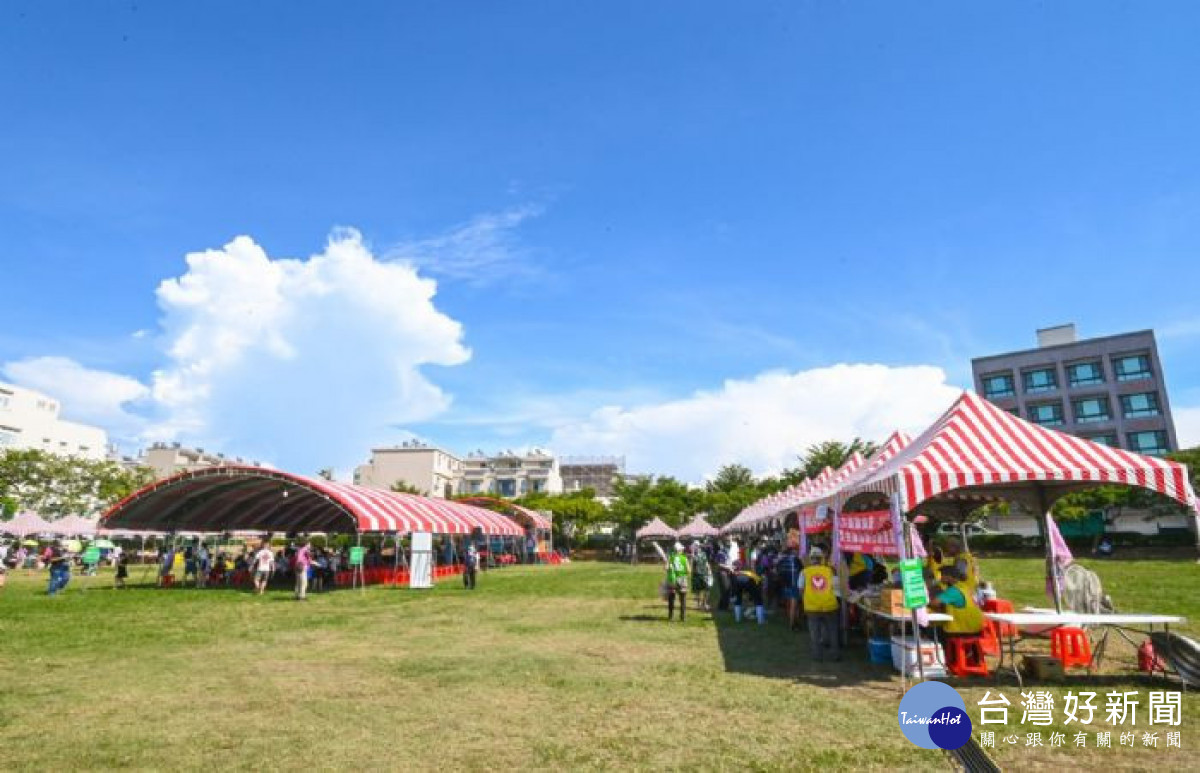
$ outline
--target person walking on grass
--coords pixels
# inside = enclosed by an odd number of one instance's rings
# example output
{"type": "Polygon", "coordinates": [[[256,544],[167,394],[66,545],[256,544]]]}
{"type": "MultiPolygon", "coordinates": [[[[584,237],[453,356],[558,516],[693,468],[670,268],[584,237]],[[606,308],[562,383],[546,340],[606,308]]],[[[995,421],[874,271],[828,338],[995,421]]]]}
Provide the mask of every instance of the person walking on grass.
{"type": "Polygon", "coordinates": [[[667,563],[667,587],[668,621],[673,619],[676,596],[678,596],[681,623],[685,620],[686,606],[686,600],[690,571],[690,566],[682,544],[677,541],[667,563]]]}
{"type": "Polygon", "coordinates": [[[295,599],[300,600],[306,600],[309,572],[312,562],[310,549],[307,540],[301,540],[299,547],[293,558],[293,568],[295,576],[295,599]]]}
{"type": "Polygon", "coordinates": [[[268,542],[264,540],[260,548],[254,556],[252,564],[254,575],[254,582],[257,595],[262,595],[266,589],[275,566],[275,557],[268,542]]]}
{"type": "Polygon", "coordinates": [[[464,567],[463,580],[464,588],[474,590],[476,586],[477,572],[479,560],[478,550],[473,540],[468,544],[464,558],[464,567]]]}
{"type": "Polygon", "coordinates": [[[810,632],[812,657],[814,661],[823,661],[827,655],[833,660],[841,660],[838,648],[838,600],[834,590],[835,578],[833,570],[825,560],[824,552],[818,548],[813,548],[809,555],[809,565],[804,569],[803,580],[804,584],[803,602],[810,632]]]}
{"type": "Polygon", "coordinates": [[[746,568],[740,560],[735,565],[735,570],[731,577],[731,595],[735,622],[741,623],[743,616],[743,598],[747,596],[755,607],[755,617],[759,626],[766,623],[766,614],[763,595],[763,578],[754,572],[752,568],[746,568]]]}

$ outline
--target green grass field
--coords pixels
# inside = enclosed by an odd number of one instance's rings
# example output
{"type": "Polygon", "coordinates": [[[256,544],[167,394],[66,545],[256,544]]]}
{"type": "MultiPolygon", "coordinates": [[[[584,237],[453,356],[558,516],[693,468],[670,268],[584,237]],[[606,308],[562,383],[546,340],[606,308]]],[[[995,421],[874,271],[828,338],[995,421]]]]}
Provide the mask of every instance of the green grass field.
{"type": "MultiPolygon", "coordinates": [[[[656,599],[657,568],[579,562],[563,567],[513,568],[486,573],[474,594],[449,581],[428,592],[381,588],[332,592],[298,604],[282,589],[260,598],[240,591],[135,588],[112,591],[105,576],[88,582],[76,576],[63,598],[44,596],[45,576],[13,572],[0,598],[0,767],[7,769],[183,768],[292,769],[300,768],[441,769],[687,768],[764,769],[856,768],[947,769],[942,753],[919,750],[904,740],[895,722],[900,682],[887,667],[869,665],[860,644],[840,664],[810,664],[803,634],[792,633],[776,618],[765,628],[692,612],[686,624],[666,623],[664,605],[656,599]]],[[[1121,610],[1181,613],[1200,622],[1200,567],[1190,562],[1145,561],[1104,563],[1098,570],[1121,610]]],[[[1005,767],[1100,765],[1116,770],[1195,767],[1200,700],[1188,695],[1183,710],[1182,749],[1000,748],[994,755],[1005,767]]],[[[1040,560],[992,559],[983,564],[986,575],[1016,602],[1044,604],[1040,560]]],[[[1151,683],[1113,673],[1072,677],[1074,689],[1139,689],[1143,702],[1151,683]]],[[[976,700],[997,683],[978,681],[961,689],[974,718],[976,700]]],[[[1020,720],[1019,691],[1011,681],[1000,684],[1020,720]]],[[[1132,650],[1117,653],[1128,668],[1132,650]]],[[[1104,729],[1103,712],[1090,730],[1104,729]]],[[[1138,733],[1149,728],[1139,714],[1138,733]]]]}

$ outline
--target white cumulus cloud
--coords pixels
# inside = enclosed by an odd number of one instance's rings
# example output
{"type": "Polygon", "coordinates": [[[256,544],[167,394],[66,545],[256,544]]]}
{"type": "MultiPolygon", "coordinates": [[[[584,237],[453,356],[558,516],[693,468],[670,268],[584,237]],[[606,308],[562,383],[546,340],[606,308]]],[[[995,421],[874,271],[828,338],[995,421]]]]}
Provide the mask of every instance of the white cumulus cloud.
{"type": "Polygon", "coordinates": [[[1192,448],[1200,446],[1200,406],[1194,407],[1173,407],[1172,414],[1176,428],[1177,441],[1180,448],[1192,448]]]}
{"type": "Polygon", "coordinates": [[[687,481],[697,482],[727,463],[741,463],[760,473],[773,473],[795,464],[797,455],[813,443],[831,439],[847,441],[856,436],[881,441],[894,430],[920,431],[948,407],[962,390],[947,383],[943,369],[928,366],[896,367],[874,364],[841,364],[796,372],[770,372],[748,380],[728,380],[719,389],[699,392],[682,399],[634,407],[606,406],[595,411],[583,421],[561,425],[554,432],[552,446],[558,453],[588,453],[625,454],[629,471],[670,474],[687,481]]]}
{"type": "Polygon", "coordinates": [[[346,466],[364,458],[371,444],[392,436],[394,424],[427,420],[448,408],[451,399],[421,372],[424,365],[458,365],[470,357],[460,324],[434,307],[436,283],[419,275],[412,263],[377,260],[355,230],[336,231],[322,252],[305,259],[273,259],[251,237],[239,236],[220,249],[188,254],[186,272],[159,285],[157,297],[162,316],[157,337],[165,358],[145,385],[125,376],[89,370],[61,357],[10,364],[4,369],[16,380],[58,396],[71,410],[111,429],[131,401],[144,401],[137,440],[175,440],[245,456],[281,461],[299,472],[311,472],[322,466],[346,466]]]}
{"type": "Polygon", "coordinates": [[[145,420],[134,412],[150,395],[150,389],[136,379],[123,375],[87,368],[75,361],[64,357],[49,356],[24,359],[8,363],[3,366],[4,375],[16,383],[52,396],[62,405],[63,418],[98,425],[117,435],[132,436],[144,429],[145,420]]]}

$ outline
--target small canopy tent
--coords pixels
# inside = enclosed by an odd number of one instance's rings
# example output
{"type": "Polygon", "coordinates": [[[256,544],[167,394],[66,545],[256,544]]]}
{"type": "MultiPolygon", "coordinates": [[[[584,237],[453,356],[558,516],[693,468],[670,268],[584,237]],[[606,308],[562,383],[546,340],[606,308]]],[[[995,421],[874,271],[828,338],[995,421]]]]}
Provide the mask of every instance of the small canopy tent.
{"type": "Polygon", "coordinates": [[[678,537],[678,532],[669,526],[659,518],[656,517],[637,531],[635,536],[637,540],[659,540],[674,539],[678,537]]]}
{"type": "Polygon", "coordinates": [[[719,534],[719,530],[707,522],[703,513],[699,513],[694,516],[692,520],[678,531],[678,536],[688,538],[696,539],[714,537],[719,534]]]}
{"type": "Polygon", "coordinates": [[[0,532],[20,537],[44,533],[53,532],[53,525],[35,513],[27,511],[17,514],[12,520],[5,522],[0,521],[0,532]]]}
{"type": "Polygon", "coordinates": [[[988,501],[1005,500],[1025,504],[1036,512],[1044,512],[1057,499],[1070,492],[1107,484],[1136,486],[1152,490],[1194,508],[1195,500],[1185,465],[1109,447],[1032,424],[1009,413],[967,391],[932,426],[868,476],[852,482],[837,494],[843,509],[858,510],[887,505],[891,494],[898,494],[901,512],[918,511],[932,515],[956,514],[988,501]]]}
{"type": "Polygon", "coordinates": [[[249,530],[265,532],[394,533],[428,532],[446,535],[467,535],[477,528],[487,535],[520,536],[524,531],[513,520],[492,511],[448,501],[357,486],[259,468],[215,467],[182,474],[152,483],[118,503],[107,512],[100,522],[105,529],[128,529],[171,532],[190,531],[206,533],[249,530]]]}

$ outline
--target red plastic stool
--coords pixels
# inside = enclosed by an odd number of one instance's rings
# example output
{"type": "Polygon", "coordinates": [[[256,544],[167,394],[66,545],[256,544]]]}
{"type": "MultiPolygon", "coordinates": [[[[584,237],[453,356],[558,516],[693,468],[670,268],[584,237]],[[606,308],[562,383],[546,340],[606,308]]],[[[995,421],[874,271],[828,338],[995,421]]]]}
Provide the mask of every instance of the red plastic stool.
{"type": "Polygon", "coordinates": [[[173,574],[169,574],[161,576],[161,587],[169,587],[175,584],[175,578],[173,574]]]}
{"type": "Polygon", "coordinates": [[[1068,668],[1072,666],[1091,666],[1092,654],[1089,640],[1085,631],[1076,627],[1060,627],[1053,630],[1051,636],[1051,655],[1062,663],[1064,668],[1068,668]]]}
{"type": "MultiPolygon", "coordinates": [[[[1000,599],[992,599],[985,602],[983,606],[983,611],[997,613],[1014,613],[1015,611],[1011,601],[1000,599]]],[[[999,639],[1012,638],[1018,636],[1018,628],[1013,624],[1009,623],[993,622],[995,634],[999,639]]]]}
{"type": "Polygon", "coordinates": [[[981,645],[985,654],[996,656],[1000,655],[1001,651],[1001,646],[997,631],[998,624],[990,620],[985,620],[984,627],[981,633],[981,645]]]}
{"type": "Polygon", "coordinates": [[[983,641],[984,636],[947,636],[944,646],[947,667],[951,674],[960,677],[976,675],[981,676],[988,676],[990,672],[987,665],[983,641]]]}

